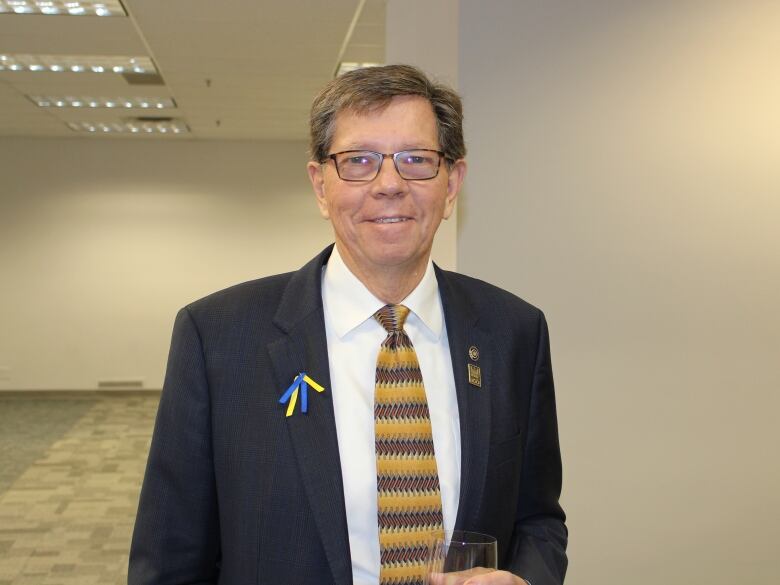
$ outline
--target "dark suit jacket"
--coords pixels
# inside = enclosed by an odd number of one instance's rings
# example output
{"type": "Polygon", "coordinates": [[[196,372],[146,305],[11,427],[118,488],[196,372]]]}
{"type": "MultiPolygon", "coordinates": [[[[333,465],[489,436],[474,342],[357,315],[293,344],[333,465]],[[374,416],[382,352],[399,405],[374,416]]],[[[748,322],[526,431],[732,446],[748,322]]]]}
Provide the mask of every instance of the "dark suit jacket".
{"type": "MultiPolygon", "coordinates": [[[[167,370],[133,536],[128,581],[130,585],[230,584],[235,585],[347,585],[352,583],[350,555],[321,296],[321,270],[331,251],[330,247],[298,271],[256,280],[218,292],[181,309],[176,319],[167,370]],[[308,413],[285,417],[285,407],[277,400],[301,370],[326,387],[325,393],[310,393],[308,413]]],[[[547,328],[541,312],[513,295],[480,281],[437,268],[456,385],[462,440],[461,489],[456,528],[487,533],[498,537],[500,566],[541,585],[562,583],[565,571],[567,534],[560,504],[561,466],[547,328]],[[481,389],[468,383],[467,363],[472,362],[481,368],[481,389]],[[479,349],[479,361],[469,359],[470,345],[479,349]]]]}

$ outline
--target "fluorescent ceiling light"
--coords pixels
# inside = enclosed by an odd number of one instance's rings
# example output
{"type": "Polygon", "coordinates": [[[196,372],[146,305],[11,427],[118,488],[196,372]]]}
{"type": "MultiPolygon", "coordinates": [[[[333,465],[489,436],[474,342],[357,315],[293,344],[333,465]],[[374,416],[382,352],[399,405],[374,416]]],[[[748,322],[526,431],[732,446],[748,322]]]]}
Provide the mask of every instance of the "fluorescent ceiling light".
{"type": "Polygon", "coordinates": [[[70,96],[35,95],[26,96],[40,107],[49,107],[62,108],[66,107],[79,108],[149,109],[151,110],[172,109],[177,108],[173,98],[147,97],[118,97],[70,96]]]}
{"type": "Polygon", "coordinates": [[[80,133],[103,134],[134,134],[139,135],[162,134],[177,135],[187,133],[190,131],[186,123],[180,120],[175,120],[171,121],[162,121],[156,122],[150,121],[138,122],[134,121],[118,122],[71,122],[66,125],[72,130],[80,133]]]}
{"type": "Polygon", "coordinates": [[[381,63],[365,62],[341,62],[337,71],[336,76],[340,76],[344,73],[358,69],[370,67],[374,67],[382,65],[381,63]]]}
{"type": "Polygon", "coordinates": [[[127,16],[120,0],[108,0],[98,1],[82,0],[78,1],[72,0],[0,0],[0,13],[59,15],[88,16],[127,16]]]}
{"type": "Polygon", "coordinates": [[[98,73],[123,73],[156,74],[156,68],[149,57],[141,56],[100,56],[78,55],[44,55],[22,54],[0,54],[0,71],[68,72],[81,73],[85,72],[98,73]]]}

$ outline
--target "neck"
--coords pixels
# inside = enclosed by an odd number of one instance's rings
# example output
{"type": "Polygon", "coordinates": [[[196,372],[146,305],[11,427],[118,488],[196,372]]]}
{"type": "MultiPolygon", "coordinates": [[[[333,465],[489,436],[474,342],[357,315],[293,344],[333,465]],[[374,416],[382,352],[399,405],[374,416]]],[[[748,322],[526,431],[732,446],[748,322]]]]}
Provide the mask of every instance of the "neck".
{"type": "Polygon", "coordinates": [[[427,256],[413,265],[383,266],[373,269],[361,265],[339,249],[342,259],[347,267],[366,287],[373,295],[383,302],[389,304],[398,304],[410,294],[421,281],[425,273],[428,261],[427,256]]]}

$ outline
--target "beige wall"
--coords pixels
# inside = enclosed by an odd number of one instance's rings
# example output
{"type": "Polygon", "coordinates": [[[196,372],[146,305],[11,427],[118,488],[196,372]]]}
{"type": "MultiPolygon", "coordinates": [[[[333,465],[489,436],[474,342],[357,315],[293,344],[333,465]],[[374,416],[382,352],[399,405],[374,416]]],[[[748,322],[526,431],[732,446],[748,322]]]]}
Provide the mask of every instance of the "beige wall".
{"type": "Polygon", "coordinates": [[[569,585],[776,584],[780,570],[780,468],[778,462],[780,395],[780,149],[780,3],[768,1],[652,2],[503,1],[460,2],[460,87],[465,96],[471,171],[461,209],[458,269],[502,285],[545,309],[551,326],[565,472],[564,504],[569,514],[571,567],[569,585]]]}
{"type": "Polygon", "coordinates": [[[0,268],[0,389],[94,389],[100,380],[142,379],[145,387],[160,389],[173,319],[178,308],[203,295],[238,282],[298,268],[332,239],[329,224],[319,217],[305,170],[307,145],[298,142],[280,143],[166,141],[106,139],[34,139],[0,138],[0,268]]]}

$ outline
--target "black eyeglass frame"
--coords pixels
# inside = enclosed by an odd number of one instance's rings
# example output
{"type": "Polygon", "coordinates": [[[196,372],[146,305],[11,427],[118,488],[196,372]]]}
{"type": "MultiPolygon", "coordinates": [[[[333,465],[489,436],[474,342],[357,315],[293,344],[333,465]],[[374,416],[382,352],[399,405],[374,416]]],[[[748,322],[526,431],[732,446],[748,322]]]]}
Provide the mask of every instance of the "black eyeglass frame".
{"type": "Polygon", "coordinates": [[[329,154],[319,163],[324,165],[329,160],[333,160],[337,174],[341,180],[349,182],[370,182],[376,179],[381,171],[382,164],[386,158],[391,158],[397,173],[405,180],[424,181],[433,179],[437,177],[443,160],[451,161],[443,151],[433,149],[417,148],[412,149],[407,149],[393,153],[384,153],[362,149],[357,149],[347,150],[329,154]],[[341,176],[336,156],[350,153],[363,153],[381,156],[381,161],[377,168],[376,174],[369,179],[346,179],[341,176]],[[436,168],[436,173],[430,177],[421,179],[404,177],[399,168],[397,157],[402,154],[411,152],[433,152],[439,155],[438,164],[436,168]]]}

